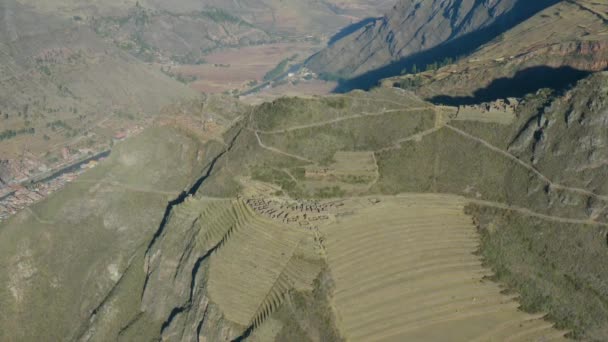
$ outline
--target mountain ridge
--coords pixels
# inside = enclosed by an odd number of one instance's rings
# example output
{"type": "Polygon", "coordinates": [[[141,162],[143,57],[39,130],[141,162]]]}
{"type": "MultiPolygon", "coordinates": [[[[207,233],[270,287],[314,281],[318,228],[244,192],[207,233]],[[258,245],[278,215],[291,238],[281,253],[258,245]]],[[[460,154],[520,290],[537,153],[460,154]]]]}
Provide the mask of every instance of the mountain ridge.
{"type": "Polygon", "coordinates": [[[311,58],[306,65],[317,73],[323,73],[331,77],[338,77],[351,82],[350,88],[375,86],[380,79],[395,75],[405,68],[410,68],[417,63],[421,66],[432,61],[441,61],[446,58],[452,58],[469,53],[479,46],[541,10],[557,2],[553,0],[540,1],[532,3],[514,0],[503,0],[495,2],[455,1],[436,0],[426,1],[400,0],[389,14],[342,39],[311,58]],[[438,36],[435,32],[442,32],[438,36]]]}

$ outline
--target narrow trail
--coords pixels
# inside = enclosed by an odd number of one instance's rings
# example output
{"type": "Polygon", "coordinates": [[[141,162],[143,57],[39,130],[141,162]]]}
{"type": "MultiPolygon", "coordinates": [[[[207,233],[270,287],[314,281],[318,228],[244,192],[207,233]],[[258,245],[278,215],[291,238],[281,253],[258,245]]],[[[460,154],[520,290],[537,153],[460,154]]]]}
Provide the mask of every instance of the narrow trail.
{"type": "Polygon", "coordinates": [[[264,145],[258,133],[258,131],[254,131],[254,133],[257,139],[259,146],[269,151],[279,154],[283,155],[303,161],[309,163],[315,163],[311,160],[307,159],[303,157],[292,154],[279,150],[275,148],[264,145]]]}
{"type": "Polygon", "coordinates": [[[537,169],[521,160],[512,154],[493,145],[484,140],[470,134],[448,124],[444,126],[465,137],[475,141],[492,150],[514,161],[523,167],[534,173],[544,181],[548,183],[551,188],[569,191],[589,196],[608,202],[608,196],[600,195],[585,189],[567,186],[553,182],[552,180],[540,173],[537,169]]]}
{"type": "Polygon", "coordinates": [[[438,131],[443,127],[434,127],[429,129],[395,141],[394,145],[383,148],[375,151],[375,153],[380,153],[398,149],[402,148],[401,144],[406,142],[413,141],[420,141],[425,137],[438,131]]]}
{"type": "Polygon", "coordinates": [[[429,107],[411,107],[404,109],[392,109],[384,110],[377,112],[373,113],[365,112],[348,116],[340,117],[335,119],[313,123],[310,124],[293,126],[285,129],[272,131],[256,131],[263,134],[282,134],[293,131],[317,127],[324,126],[344,121],[367,117],[382,116],[389,113],[404,112],[420,111],[427,110],[433,110],[429,107]]]}
{"type": "MultiPolygon", "coordinates": [[[[398,102],[393,100],[385,99],[379,99],[368,97],[363,97],[365,98],[349,95],[338,95],[337,97],[347,98],[356,100],[361,101],[366,101],[380,103],[384,104],[388,103],[393,104],[399,106],[403,106],[408,104],[406,103],[398,102]]],[[[412,97],[409,98],[412,99],[412,97]]]]}
{"type": "Polygon", "coordinates": [[[42,219],[38,214],[29,207],[28,207],[23,210],[27,212],[34,218],[34,219],[40,223],[48,225],[54,225],[58,222],[54,221],[50,221],[42,219]]]}
{"type": "Polygon", "coordinates": [[[482,200],[467,198],[466,199],[469,203],[506,210],[517,212],[525,215],[540,218],[542,219],[560,223],[574,224],[587,225],[599,226],[604,227],[608,227],[608,223],[604,223],[591,220],[573,219],[549,215],[538,213],[526,208],[519,207],[502,203],[482,200]]]}
{"type": "Polygon", "coordinates": [[[120,191],[135,192],[151,194],[156,194],[170,196],[175,196],[179,194],[179,191],[169,192],[171,191],[154,190],[143,188],[136,187],[118,182],[101,180],[97,181],[75,180],[70,183],[83,184],[101,184],[119,188],[120,191]]]}
{"type": "Polygon", "coordinates": [[[379,182],[380,178],[380,172],[377,160],[374,152],[371,153],[375,168],[375,173],[373,181],[367,185],[366,190],[368,192],[379,182]]]}
{"type": "Polygon", "coordinates": [[[594,8],[589,6],[583,2],[571,0],[566,0],[566,2],[579,7],[582,10],[590,12],[604,22],[604,24],[608,24],[608,15],[600,12],[595,9],[594,8]]]}
{"type": "Polygon", "coordinates": [[[400,197],[423,196],[433,195],[444,196],[457,196],[462,198],[463,202],[505,210],[517,212],[527,216],[537,217],[538,218],[560,223],[575,224],[608,227],[608,223],[599,222],[591,220],[575,219],[539,213],[526,208],[520,207],[499,202],[485,200],[481,200],[460,195],[448,193],[439,193],[424,192],[420,193],[401,193],[394,196],[398,198],[400,197]]]}
{"type": "Polygon", "coordinates": [[[295,183],[298,183],[298,181],[291,173],[288,169],[284,168],[282,169],[278,169],[288,175],[295,183]]]}
{"type": "Polygon", "coordinates": [[[412,135],[395,141],[393,146],[386,147],[382,149],[375,151],[375,153],[379,153],[393,150],[401,148],[403,143],[411,141],[419,141],[428,135],[430,135],[438,131],[442,128],[447,125],[448,120],[444,116],[442,112],[436,108],[431,108],[435,113],[435,120],[433,128],[428,129],[414,134],[412,135]]]}

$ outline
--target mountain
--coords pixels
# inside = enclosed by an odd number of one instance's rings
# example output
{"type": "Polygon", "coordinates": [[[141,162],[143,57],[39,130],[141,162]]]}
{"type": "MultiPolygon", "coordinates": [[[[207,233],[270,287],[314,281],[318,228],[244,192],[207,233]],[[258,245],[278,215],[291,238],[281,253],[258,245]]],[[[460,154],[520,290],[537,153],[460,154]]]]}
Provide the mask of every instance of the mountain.
{"type": "Polygon", "coordinates": [[[306,64],[310,69],[331,78],[353,79],[351,87],[372,87],[382,78],[397,75],[404,68],[417,64],[421,65],[469,53],[478,47],[542,9],[557,2],[556,0],[529,1],[515,0],[482,1],[466,0],[462,1],[442,0],[425,1],[411,0],[400,0],[388,14],[368,24],[347,36],[340,39],[310,59],[306,64]]]}
{"type": "Polygon", "coordinates": [[[187,124],[190,133],[170,126],[160,126],[121,145],[101,167],[42,203],[0,225],[2,268],[0,297],[5,315],[0,316],[1,338],[7,341],[53,339],[145,341],[155,339],[170,341],[213,340],[281,341],[290,340],[321,341],[432,338],[468,341],[472,339],[559,340],[565,335],[582,340],[606,340],[607,309],[606,230],[608,223],[605,150],[608,75],[601,72],[585,79],[563,95],[546,90],[529,95],[513,107],[489,112],[481,107],[462,112],[457,108],[432,105],[401,89],[381,89],[313,99],[284,98],[252,108],[194,103],[186,116],[227,115],[224,136],[203,142],[195,138],[196,127],[187,124]],[[496,282],[518,295],[509,296],[496,282]]]}
{"type": "Polygon", "coordinates": [[[3,29],[0,34],[0,76],[0,102],[2,112],[7,114],[6,120],[20,120],[29,117],[35,121],[53,121],[59,119],[60,114],[48,115],[52,113],[78,113],[94,119],[119,111],[134,113],[153,112],[179,98],[197,96],[193,91],[156,70],[143,64],[128,54],[105,42],[87,27],[61,18],[41,14],[15,2],[4,1],[0,8],[0,24],[3,29]]]}
{"type": "MultiPolygon", "coordinates": [[[[87,155],[97,153],[109,149],[117,133],[137,130],[159,113],[163,107],[180,100],[196,98],[200,95],[185,85],[169,77],[153,66],[147,65],[135,57],[101,38],[87,26],[70,18],[45,14],[10,0],[0,3],[0,173],[5,183],[12,186],[73,163],[87,155]]],[[[3,184],[1,194],[8,188],[3,184]]]]}
{"type": "Polygon", "coordinates": [[[389,0],[378,2],[363,0],[345,2],[331,1],[284,1],[270,0],[222,1],[210,0],[200,1],[182,0],[169,2],[156,0],[92,2],[83,0],[60,1],[56,0],[43,2],[27,0],[18,0],[22,3],[47,13],[62,13],[65,17],[83,22],[90,26],[103,37],[145,61],[173,62],[191,64],[202,63],[204,54],[218,48],[258,44],[297,39],[319,38],[328,32],[337,31],[365,13],[377,13],[388,6],[389,0]]]}
{"type": "Polygon", "coordinates": [[[593,72],[608,69],[608,39],[605,34],[608,20],[608,5],[589,1],[580,0],[568,2],[562,2],[544,10],[513,28],[471,54],[447,66],[414,75],[412,74],[387,80],[383,83],[387,85],[396,84],[414,89],[421,96],[435,102],[450,103],[471,103],[489,101],[499,98],[510,97],[518,97],[545,87],[559,89],[574,83],[593,72]]]}
{"type": "Polygon", "coordinates": [[[205,62],[204,57],[207,52],[223,47],[239,46],[268,43],[279,40],[279,37],[270,35],[263,30],[238,17],[218,8],[185,14],[177,14],[162,10],[152,10],[137,6],[127,10],[121,17],[99,17],[91,20],[91,25],[97,33],[133,55],[145,61],[176,62],[182,64],[201,64],[205,62]]]}
{"type": "MultiPolygon", "coordinates": [[[[608,73],[605,69],[606,5],[590,0],[558,2],[494,31],[495,36],[475,35],[507,19],[520,3],[476,2],[468,20],[449,10],[455,22],[494,23],[436,46],[442,50],[472,39],[451,63],[431,62],[428,69],[385,80],[384,87],[310,98],[286,97],[251,107],[231,97],[208,96],[173,102],[151,118],[144,132],[115,144],[108,158],[49,197],[0,222],[0,341],[428,341],[523,341],[608,341],[608,73]],[[500,16],[482,6],[505,10],[500,16]]],[[[8,119],[23,125],[71,113],[71,122],[88,121],[81,111],[91,106],[102,119],[114,105],[157,107],[172,94],[187,96],[176,87],[157,92],[156,71],[92,31],[89,25],[71,17],[46,17],[30,7],[4,1],[2,9],[3,72],[25,84],[6,97],[8,119]],[[58,111],[41,105],[51,100],[67,106],[58,111]],[[103,89],[98,98],[82,92],[96,89],[103,89]]],[[[162,10],[115,1],[109,9],[130,8],[135,18],[162,10]]],[[[158,78],[171,88],[174,82],[160,74],[158,78]]],[[[4,163],[0,161],[0,177],[4,177],[4,163]]]]}

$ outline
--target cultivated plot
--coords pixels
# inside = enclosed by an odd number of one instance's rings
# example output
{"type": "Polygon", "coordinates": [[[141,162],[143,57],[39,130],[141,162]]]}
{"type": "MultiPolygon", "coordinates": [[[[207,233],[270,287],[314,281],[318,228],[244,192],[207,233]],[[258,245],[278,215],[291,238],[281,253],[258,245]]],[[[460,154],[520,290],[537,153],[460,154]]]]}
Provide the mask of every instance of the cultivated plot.
{"type": "Polygon", "coordinates": [[[564,333],[555,329],[540,317],[521,312],[513,298],[503,295],[499,286],[484,279],[489,273],[475,254],[478,244],[478,237],[471,218],[464,214],[465,199],[447,195],[409,195],[401,197],[376,199],[373,205],[358,210],[349,216],[342,216],[335,225],[323,227],[328,264],[335,281],[335,305],[341,319],[340,326],[346,338],[352,341],[440,341],[503,340],[525,341],[542,339],[546,341],[561,339],[564,333]]]}

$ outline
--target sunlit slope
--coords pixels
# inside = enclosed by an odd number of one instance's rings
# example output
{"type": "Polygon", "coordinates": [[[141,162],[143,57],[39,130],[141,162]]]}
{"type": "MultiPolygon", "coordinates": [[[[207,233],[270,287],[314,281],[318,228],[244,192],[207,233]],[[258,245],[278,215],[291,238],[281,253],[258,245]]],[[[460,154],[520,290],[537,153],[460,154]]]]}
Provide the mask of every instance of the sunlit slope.
{"type": "Polygon", "coordinates": [[[448,195],[405,195],[397,198],[383,198],[379,203],[363,209],[356,214],[339,220],[338,224],[325,227],[327,260],[336,284],[334,303],[342,320],[339,324],[347,338],[352,341],[455,341],[488,340],[503,341],[511,337],[513,341],[544,340],[560,340],[564,333],[553,329],[551,324],[535,316],[518,311],[518,304],[512,298],[502,294],[499,286],[483,279],[489,273],[475,254],[478,244],[478,237],[471,218],[464,214],[465,199],[448,195]]]}
{"type": "Polygon", "coordinates": [[[235,202],[234,213],[238,216],[234,234],[227,241],[225,247],[220,249],[210,262],[209,284],[209,295],[211,300],[219,305],[228,320],[246,326],[264,318],[272,310],[278,306],[288,291],[294,287],[301,288],[311,284],[319,268],[306,261],[298,262],[297,259],[302,257],[300,245],[306,237],[311,237],[309,232],[280,225],[255,215],[250,208],[241,202],[235,202]]]}

